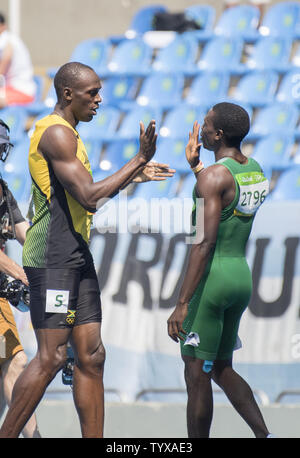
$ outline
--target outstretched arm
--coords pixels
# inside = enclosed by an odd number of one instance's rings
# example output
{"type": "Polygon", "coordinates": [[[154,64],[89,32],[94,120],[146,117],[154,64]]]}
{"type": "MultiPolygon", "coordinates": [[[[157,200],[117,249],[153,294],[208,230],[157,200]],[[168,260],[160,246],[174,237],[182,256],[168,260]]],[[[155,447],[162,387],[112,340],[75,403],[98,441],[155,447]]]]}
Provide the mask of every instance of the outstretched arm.
{"type": "Polygon", "coordinates": [[[143,123],[140,123],[140,149],[136,156],[133,158],[117,172],[101,181],[94,183],[91,176],[76,156],[77,146],[77,140],[72,130],[67,127],[60,125],[55,125],[50,127],[44,132],[39,145],[39,150],[51,164],[56,176],[63,186],[83,207],[92,212],[96,211],[98,201],[104,198],[110,198],[117,194],[126,182],[133,179],[136,173],[143,169],[147,163],[151,160],[155,152],[157,135],[155,132],[155,121],[151,121],[145,131],[143,123]]]}

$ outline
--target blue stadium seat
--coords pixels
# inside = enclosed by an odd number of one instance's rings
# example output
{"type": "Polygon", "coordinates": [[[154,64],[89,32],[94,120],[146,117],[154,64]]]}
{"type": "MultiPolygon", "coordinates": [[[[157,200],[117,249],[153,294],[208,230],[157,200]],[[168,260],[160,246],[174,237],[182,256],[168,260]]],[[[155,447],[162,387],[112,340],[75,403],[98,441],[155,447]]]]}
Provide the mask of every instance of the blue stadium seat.
{"type": "Polygon", "coordinates": [[[189,172],[182,180],[179,187],[178,188],[176,197],[178,197],[184,199],[188,198],[192,198],[193,190],[196,184],[196,179],[194,174],[190,171],[189,172]]]}
{"type": "Polygon", "coordinates": [[[26,110],[29,116],[37,116],[44,108],[43,100],[44,82],[42,77],[38,75],[34,75],[34,79],[36,86],[36,92],[35,96],[34,101],[29,104],[26,105],[26,110]]]}
{"type": "Polygon", "coordinates": [[[268,201],[287,201],[300,200],[300,165],[299,165],[283,172],[278,179],[273,191],[268,198],[268,201]]]}
{"type": "Polygon", "coordinates": [[[221,72],[205,72],[195,77],[190,86],[186,97],[183,101],[188,104],[205,107],[207,108],[212,106],[217,103],[223,100],[227,95],[229,87],[230,77],[228,72],[223,73],[221,72]]]}
{"type": "Polygon", "coordinates": [[[174,197],[174,183],[176,178],[173,177],[162,181],[154,181],[142,183],[137,184],[133,197],[134,198],[138,197],[140,198],[144,198],[148,200],[154,198],[169,198],[174,197]]]}
{"type": "Polygon", "coordinates": [[[23,138],[25,131],[27,115],[26,107],[20,106],[7,106],[7,107],[0,109],[0,118],[9,126],[10,130],[10,139],[12,143],[17,143],[23,138]]]}
{"type": "MultiPolygon", "coordinates": [[[[104,77],[108,74],[107,70],[107,66],[109,55],[111,49],[111,45],[110,41],[105,39],[99,38],[94,38],[81,41],[73,50],[69,60],[69,62],[79,62],[88,65],[93,68],[100,77],[104,77]]],[[[50,68],[47,73],[50,78],[53,79],[58,68],[50,68]]]]}
{"type": "Polygon", "coordinates": [[[291,69],[290,57],[292,48],[292,41],[288,38],[280,36],[269,36],[261,38],[256,42],[250,55],[244,64],[244,68],[248,70],[272,70],[283,73],[291,69]]]}
{"type": "Polygon", "coordinates": [[[186,75],[193,75],[197,72],[197,68],[195,64],[198,52],[198,40],[190,34],[177,34],[172,42],[165,47],[160,49],[157,54],[152,66],[153,71],[164,72],[180,72],[186,75]]]}
{"type": "Polygon", "coordinates": [[[80,136],[82,137],[83,141],[95,139],[109,140],[115,137],[120,118],[120,110],[114,107],[104,106],[99,109],[97,114],[92,121],[79,123],[77,129],[80,136]]]}
{"type": "Polygon", "coordinates": [[[100,95],[102,99],[102,104],[112,106],[121,107],[123,102],[133,102],[137,93],[139,82],[139,78],[132,76],[112,76],[102,81],[102,88],[100,91],[100,95]]]}
{"type": "Polygon", "coordinates": [[[296,128],[299,115],[298,107],[292,104],[274,103],[259,110],[253,122],[249,133],[247,136],[247,140],[252,141],[273,133],[280,133],[294,135],[296,128]]]}
{"type": "Polygon", "coordinates": [[[184,77],[180,74],[167,74],[155,73],[148,76],[143,82],[138,96],[136,100],[139,105],[160,107],[162,109],[169,109],[175,106],[182,101],[182,96],[184,85],[184,77]]]}
{"type": "Polygon", "coordinates": [[[3,165],[3,171],[2,175],[4,180],[8,183],[9,188],[12,192],[15,198],[19,202],[27,202],[29,198],[31,189],[31,179],[29,171],[28,163],[28,159],[29,145],[30,141],[27,134],[23,134],[22,138],[14,147],[10,153],[6,161],[3,165]]]}
{"type": "Polygon", "coordinates": [[[104,77],[107,73],[107,66],[111,45],[109,41],[105,39],[98,38],[96,39],[91,39],[85,40],[78,44],[73,51],[69,60],[71,62],[79,62],[88,65],[93,68],[100,77],[104,77]]]}
{"type": "Polygon", "coordinates": [[[291,135],[278,134],[274,133],[276,134],[271,134],[263,138],[256,143],[252,157],[259,162],[263,169],[280,170],[284,170],[292,165],[292,161],[291,154],[293,149],[294,143],[294,137],[291,135]]]}
{"type": "Polygon", "coordinates": [[[276,95],[276,100],[280,102],[293,103],[300,104],[300,68],[295,68],[284,75],[281,81],[278,89],[276,95]]]}
{"type": "Polygon", "coordinates": [[[139,141],[138,137],[133,139],[119,139],[113,140],[109,142],[105,150],[100,162],[100,170],[107,171],[113,173],[117,171],[136,155],[139,149],[139,141]]]}
{"type": "Polygon", "coordinates": [[[233,101],[237,103],[246,103],[253,107],[262,107],[273,102],[275,95],[279,78],[277,73],[272,71],[255,71],[243,76],[239,81],[232,95],[233,101]]]}
{"type": "Polygon", "coordinates": [[[259,36],[258,27],[260,15],[260,12],[258,8],[252,5],[237,5],[237,6],[226,9],[221,15],[215,27],[214,31],[216,35],[229,36],[233,36],[240,37],[247,42],[252,42],[256,41],[259,36]]]}
{"type": "Polygon", "coordinates": [[[17,144],[13,147],[8,156],[4,164],[4,169],[5,173],[9,174],[20,173],[25,173],[29,174],[28,163],[28,156],[29,150],[30,140],[27,134],[23,133],[22,137],[17,144]]]}
{"type": "Polygon", "coordinates": [[[150,121],[153,119],[156,121],[156,130],[158,132],[162,117],[162,112],[159,108],[148,107],[136,106],[124,116],[122,122],[118,131],[118,138],[139,138],[140,131],[140,127],[139,122],[142,121],[146,129],[150,121]]]}
{"type": "Polygon", "coordinates": [[[31,178],[29,172],[24,173],[24,169],[22,172],[10,173],[3,172],[3,178],[7,183],[9,188],[13,194],[15,198],[19,204],[26,203],[29,201],[31,190],[31,178]]]}
{"type": "Polygon", "coordinates": [[[85,148],[88,155],[89,160],[91,168],[93,172],[99,170],[99,166],[100,162],[101,152],[103,148],[103,141],[100,139],[88,139],[84,141],[85,148]]]}
{"type": "Polygon", "coordinates": [[[114,50],[113,54],[108,64],[108,69],[111,75],[115,74],[118,75],[124,75],[145,76],[150,73],[152,56],[153,49],[140,38],[136,38],[129,40],[125,40],[118,44],[114,50]]]}
{"type": "Polygon", "coordinates": [[[264,15],[260,29],[260,33],[264,35],[268,35],[287,36],[293,38],[300,38],[300,3],[297,1],[283,1],[276,4],[270,6],[270,7],[264,15]]]}
{"type": "Polygon", "coordinates": [[[157,4],[159,5],[153,5],[142,7],[136,12],[132,18],[129,28],[126,33],[126,36],[130,36],[132,38],[137,35],[141,35],[148,31],[153,30],[153,19],[155,14],[161,12],[165,12],[168,10],[165,6],[157,4]]]}
{"type": "Polygon", "coordinates": [[[206,112],[203,108],[195,107],[183,104],[176,107],[169,111],[166,115],[160,130],[160,136],[165,137],[180,138],[185,136],[188,140],[188,135],[189,131],[192,131],[193,125],[196,120],[202,125],[206,112]]]}
{"type": "Polygon", "coordinates": [[[198,69],[201,71],[226,71],[232,74],[240,74],[243,70],[243,66],[241,66],[241,60],[244,43],[242,39],[229,37],[224,37],[220,36],[212,39],[206,43],[200,56],[200,58],[197,63],[198,69]]]}
{"type": "Polygon", "coordinates": [[[204,42],[210,39],[213,35],[213,27],[215,22],[216,12],[214,7],[210,5],[206,4],[196,4],[185,8],[184,12],[187,18],[195,21],[201,28],[200,30],[190,31],[186,32],[186,34],[190,34],[196,37],[200,42],[202,41],[204,42]]]}
{"type": "Polygon", "coordinates": [[[159,137],[157,143],[157,150],[154,158],[157,162],[162,163],[168,164],[170,167],[175,169],[179,172],[186,172],[190,170],[190,167],[186,159],[185,154],[185,147],[187,142],[188,134],[187,137],[175,138],[169,137],[167,138],[159,137]]]}

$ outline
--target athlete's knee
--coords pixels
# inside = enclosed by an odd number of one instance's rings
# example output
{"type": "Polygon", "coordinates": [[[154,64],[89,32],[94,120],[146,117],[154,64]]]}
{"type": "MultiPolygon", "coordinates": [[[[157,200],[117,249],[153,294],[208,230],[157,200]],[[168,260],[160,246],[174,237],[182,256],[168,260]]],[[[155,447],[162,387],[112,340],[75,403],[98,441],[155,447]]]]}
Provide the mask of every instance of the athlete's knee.
{"type": "Polygon", "coordinates": [[[47,349],[43,350],[38,353],[38,357],[42,371],[46,373],[51,376],[55,375],[65,364],[67,358],[66,345],[61,345],[57,347],[52,352],[47,349]]]}
{"type": "Polygon", "coordinates": [[[189,388],[193,389],[198,386],[206,380],[210,379],[213,365],[213,361],[210,361],[198,359],[189,359],[184,359],[185,363],[185,369],[184,373],[187,386],[188,390],[189,388]]]}
{"type": "Polygon", "coordinates": [[[90,351],[84,351],[79,354],[77,360],[78,358],[77,364],[80,369],[92,374],[97,375],[103,372],[106,356],[105,349],[101,341],[94,350],[90,351]]]}
{"type": "Polygon", "coordinates": [[[225,370],[232,369],[232,360],[230,359],[226,360],[216,360],[213,367],[212,372],[212,378],[215,383],[216,383],[220,386],[222,383],[222,377],[224,373],[225,370]]]}

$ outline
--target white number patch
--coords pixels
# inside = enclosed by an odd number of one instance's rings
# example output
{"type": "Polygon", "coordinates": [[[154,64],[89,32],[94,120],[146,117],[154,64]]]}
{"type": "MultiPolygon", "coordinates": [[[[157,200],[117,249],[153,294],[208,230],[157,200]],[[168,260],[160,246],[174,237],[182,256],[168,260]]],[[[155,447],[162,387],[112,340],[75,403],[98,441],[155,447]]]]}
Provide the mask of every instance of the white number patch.
{"type": "Polygon", "coordinates": [[[61,290],[53,290],[47,289],[46,294],[46,310],[44,310],[48,313],[62,313],[66,314],[68,309],[69,301],[69,291],[61,290]]]}
{"type": "Polygon", "coordinates": [[[261,173],[251,172],[253,173],[245,173],[236,175],[236,178],[239,184],[240,188],[240,195],[238,203],[236,209],[238,212],[249,216],[254,214],[256,212],[267,196],[269,192],[269,183],[265,176],[261,173]]]}

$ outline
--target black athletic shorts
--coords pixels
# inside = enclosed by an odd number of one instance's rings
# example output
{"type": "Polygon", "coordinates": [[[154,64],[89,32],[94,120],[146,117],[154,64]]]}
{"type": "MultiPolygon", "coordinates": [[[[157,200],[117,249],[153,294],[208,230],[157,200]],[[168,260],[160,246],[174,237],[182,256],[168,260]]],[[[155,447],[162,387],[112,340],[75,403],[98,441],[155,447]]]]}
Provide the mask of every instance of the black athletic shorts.
{"type": "Polygon", "coordinates": [[[32,325],[34,329],[50,328],[51,329],[62,329],[92,322],[101,322],[102,315],[101,308],[100,291],[96,272],[93,264],[81,268],[61,269],[24,267],[29,282],[30,290],[30,309],[32,325]]]}

